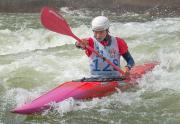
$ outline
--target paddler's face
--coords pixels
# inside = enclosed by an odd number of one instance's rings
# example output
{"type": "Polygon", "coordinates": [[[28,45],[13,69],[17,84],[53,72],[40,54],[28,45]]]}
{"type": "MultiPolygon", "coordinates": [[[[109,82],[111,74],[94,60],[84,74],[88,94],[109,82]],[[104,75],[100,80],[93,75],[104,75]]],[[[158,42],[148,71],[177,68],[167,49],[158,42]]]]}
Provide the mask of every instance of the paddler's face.
{"type": "Polygon", "coordinates": [[[106,31],[108,30],[105,30],[101,31],[93,31],[94,35],[95,38],[99,41],[105,40],[104,39],[106,36],[108,32],[106,31]]]}

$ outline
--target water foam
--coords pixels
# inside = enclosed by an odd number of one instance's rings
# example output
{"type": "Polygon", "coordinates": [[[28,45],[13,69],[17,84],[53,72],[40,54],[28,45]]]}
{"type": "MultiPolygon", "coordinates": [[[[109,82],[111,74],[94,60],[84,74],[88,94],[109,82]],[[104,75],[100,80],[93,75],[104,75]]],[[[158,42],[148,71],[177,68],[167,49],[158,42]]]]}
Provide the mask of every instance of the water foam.
{"type": "MultiPolygon", "coordinates": [[[[118,22],[112,23],[110,30],[111,34],[122,37],[128,43],[130,51],[132,51],[132,54],[137,64],[142,63],[153,60],[157,60],[161,63],[153,71],[149,73],[139,80],[140,88],[137,92],[133,92],[117,93],[109,97],[100,99],[93,99],[92,101],[84,102],[80,102],[78,107],[74,109],[71,103],[74,104],[72,99],[65,101],[66,106],[62,106],[65,104],[58,103],[56,108],[58,111],[67,112],[70,110],[79,110],[95,108],[100,108],[100,112],[104,110],[113,104],[115,107],[118,106],[123,108],[125,106],[130,106],[134,103],[142,102],[142,97],[146,91],[156,92],[168,89],[177,91],[178,92],[180,91],[179,86],[179,76],[180,60],[178,57],[180,53],[179,48],[179,34],[178,36],[179,28],[179,18],[166,18],[164,19],[158,19],[154,21],[150,22],[118,22]],[[64,110],[61,109],[64,107],[64,110]]],[[[24,54],[19,58],[15,58],[15,60],[9,64],[1,65],[0,69],[2,80],[3,78],[5,83],[7,79],[3,77],[9,78],[12,73],[11,72],[15,71],[23,66],[27,66],[39,72],[43,72],[47,75],[53,75],[43,86],[40,82],[36,89],[35,88],[32,90],[37,90],[38,88],[42,90],[43,88],[48,89],[48,87],[55,84],[59,84],[59,81],[64,81],[83,77],[89,75],[88,65],[88,61],[86,57],[83,52],[76,52],[79,50],[73,50],[72,44],[74,44],[74,40],[68,37],[64,36],[42,29],[33,29],[27,28],[22,30],[16,31],[14,32],[8,29],[0,31],[0,35],[5,36],[4,40],[0,42],[2,42],[0,52],[1,55],[5,55],[14,54],[18,56],[19,54],[25,52],[30,54],[24,55],[24,54]],[[57,48],[57,50],[50,51],[49,47],[50,48],[57,48]],[[69,49],[65,50],[68,45],[69,49]],[[59,48],[57,47],[62,46],[59,48]]],[[[89,25],[84,25],[72,28],[73,32],[78,36],[82,38],[92,35],[92,32],[89,25]]],[[[22,91],[17,88],[17,94],[25,94],[22,98],[22,100],[17,99],[15,103],[19,104],[24,102],[28,99],[23,99],[29,96],[33,96],[33,92],[22,91]]]]}

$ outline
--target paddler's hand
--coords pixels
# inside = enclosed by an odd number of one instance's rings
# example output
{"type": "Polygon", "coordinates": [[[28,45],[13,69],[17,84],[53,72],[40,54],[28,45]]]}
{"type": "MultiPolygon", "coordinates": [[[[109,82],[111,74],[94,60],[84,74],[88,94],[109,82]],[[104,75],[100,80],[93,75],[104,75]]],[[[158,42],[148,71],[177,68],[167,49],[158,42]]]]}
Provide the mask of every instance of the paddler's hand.
{"type": "Polygon", "coordinates": [[[81,42],[79,42],[77,41],[75,45],[77,46],[75,47],[79,47],[85,49],[86,47],[87,45],[88,47],[88,40],[86,39],[81,39],[81,42]]]}
{"type": "Polygon", "coordinates": [[[121,70],[123,70],[125,74],[122,76],[128,77],[130,74],[130,69],[127,67],[125,67],[121,70]]]}

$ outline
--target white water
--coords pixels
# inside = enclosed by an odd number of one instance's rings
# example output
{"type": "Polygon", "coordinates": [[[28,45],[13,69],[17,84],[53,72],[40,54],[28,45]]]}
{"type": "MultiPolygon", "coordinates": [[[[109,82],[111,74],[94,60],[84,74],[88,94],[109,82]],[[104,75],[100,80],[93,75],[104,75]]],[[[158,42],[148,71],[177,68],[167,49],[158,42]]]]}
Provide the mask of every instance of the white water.
{"type": "MultiPolygon", "coordinates": [[[[179,78],[180,70],[180,48],[180,17],[176,18],[161,18],[153,21],[141,22],[119,22],[115,20],[112,22],[110,30],[111,34],[125,39],[129,47],[129,49],[137,64],[153,61],[159,61],[160,65],[156,67],[153,71],[149,73],[139,80],[139,85],[138,89],[122,93],[120,92],[108,97],[100,99],[95,99],[91,101],[82,102],[78,102],[71,99],[65,101],[61,103],[55,104],[57,113],[53,116],[54,120],[46,123],[52,123],[58,121],[64,123],[71,123],[71,115],[66,112],[72,111],[72,117],[79,118],[84,114],[81,123],[86,122],[87,117],[91,117],[90,122],[92,121],[96,123],[131,123],[131,120],[140,123],[179,123],[179,114],[177,114],[180,104],[179,105],[180,77],[179,78]],[[119,116],[114,116],[119,112],[119,116]],[[144,117],[146,119],[136,119],[144,117]],[[63,120],[64,116],[67,120],[63,120]],[[99,116],[99,120],[95,118],[99,116]]],[[[51,32],[45,29],[40,26],[36,28],[29,28],[28,24],[24,27],[14,29],[8,28],[0,28],[0,64],[1,106],[1,119],[0,123],[10,123],[9,117],[16,118],[16,115],[13,115],[8,112],[12,107],[18,106],[35,98],[44,92],[53,88],[63,82],[87,76],[89,76],[88,59],[82,51],[75,48],[74,45],[74,39],[51,32]]],[[[78,25],[72,29],[75,34],[81,38],[90,36],[92,33],[89,25],[84,24],[80,26],[78,25]]],[[[23,117],[19,117],[14,123],[23,122],[28,123],[28,120],[23,117]]],[[[44,123],[43,119],[38,121],[32,117],[29,121],[30,122],[44,123]]],[[[3,17],[0,21],[0,27],[2,26],[3,17]]],[[[125,65],[125,63],[122,58],[122,65],[125,65]]],[[[72,19],[76,24],[76,18],[72,19]]],[[[38,15],[31,15],[34,18],[38,15]]],[[[48,112],[43,114],[46,117],[48,112]]],[[[47,116],[51,121],[51,116],[47,116]]],[[[83,21],[84,16],[80,17],[83,21]]],[[[72,119],[78,124],[77,120],[72,119]]]]}

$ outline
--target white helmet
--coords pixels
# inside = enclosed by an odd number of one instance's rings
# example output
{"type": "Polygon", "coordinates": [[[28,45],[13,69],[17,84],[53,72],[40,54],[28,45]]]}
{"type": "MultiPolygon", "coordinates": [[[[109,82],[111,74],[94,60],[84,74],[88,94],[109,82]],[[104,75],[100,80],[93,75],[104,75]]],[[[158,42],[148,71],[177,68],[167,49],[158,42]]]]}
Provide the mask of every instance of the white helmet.
{"type": "Polygon", "coordinates": [[[96,17],[93,19],[91,25],[92,23],[92,30],[95,31],[101,31],[109,29],[110,26],[108,18],[104,16],[100,16],[96,17]]]}

